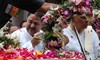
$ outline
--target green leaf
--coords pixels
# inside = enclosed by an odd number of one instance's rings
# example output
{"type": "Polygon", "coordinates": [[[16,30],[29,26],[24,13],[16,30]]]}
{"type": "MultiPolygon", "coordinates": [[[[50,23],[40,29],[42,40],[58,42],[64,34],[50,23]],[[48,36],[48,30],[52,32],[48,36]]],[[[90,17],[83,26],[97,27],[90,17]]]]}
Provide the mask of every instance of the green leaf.
{"type": "Polygon", "coordinates": [[[52,37],[53,31],[49,32],[49,33],[45,35],[45,40],[47,40],[51,35],[52,37]]]}

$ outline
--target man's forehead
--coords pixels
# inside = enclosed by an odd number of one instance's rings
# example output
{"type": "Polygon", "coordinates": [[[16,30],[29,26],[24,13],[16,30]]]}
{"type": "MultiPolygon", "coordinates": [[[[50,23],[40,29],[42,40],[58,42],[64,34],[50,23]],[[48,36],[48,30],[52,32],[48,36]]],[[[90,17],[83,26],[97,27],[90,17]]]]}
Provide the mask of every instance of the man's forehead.
{"type": "Polygon", "coordinates": [[[36,18],[36,16],[32,14],[28,16],[28,19],[32,19],[36,18]]]}
{"type": "Polygon", "coordinates": [[[41,19],[35,16],[31,16],[26,19],[28,20],[34,20],[32,21],[36,20],[39,21],[41,19]]]}

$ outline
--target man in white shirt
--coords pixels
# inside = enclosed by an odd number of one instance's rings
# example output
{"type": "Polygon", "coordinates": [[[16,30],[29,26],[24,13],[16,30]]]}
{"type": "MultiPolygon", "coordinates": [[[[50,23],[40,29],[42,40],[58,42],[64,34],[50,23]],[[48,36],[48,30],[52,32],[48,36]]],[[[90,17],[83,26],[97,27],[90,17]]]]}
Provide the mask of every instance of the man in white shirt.
{"type": "Polygon", "coordinates": [[[38,33],[39,32],[43,33],[42,29],[41,31],[42,25],[42,24],[41,20],[39,16],[40,13],[36,13],[34,14],[30,14],[28,18],[27,19],[27,23],[28,27],[22,28],[12,33],[12,36],[17,36],[19,40],[20,44],[20,47],[24,48],[33,49],[39,51],[43,51],[43,47],[44,49],[42,41],[35,39],[34,38],[34,34],[38,33]]]}
{"type": "MultiPolygon", "coordinates": [[[[86,60],[95,60],[98,54],[98,50],[100,47],[99,45],[100,43],[99,39],[96,33],[93,29],[90,30],[92,34],[92,37],[90,37],[92,42],[91,44],[92,44],[90,52],[91,51],[90,53],[89,51],[89,56],[85,49],[85,29],[87,28],[88,24],[88,22],[85,15],[83,14],[79,14],[81,13],[74,15],[70,24],[68,27],[63,29],[63,34],[68,37],[69,41],[69,42],[70,43],[66,44],[65,49],[68,50],[74,50],[85,54],[86,56],[86,60]]],[[[86,46],[90,46],[90,44],[89,44],[86,46]]]]}

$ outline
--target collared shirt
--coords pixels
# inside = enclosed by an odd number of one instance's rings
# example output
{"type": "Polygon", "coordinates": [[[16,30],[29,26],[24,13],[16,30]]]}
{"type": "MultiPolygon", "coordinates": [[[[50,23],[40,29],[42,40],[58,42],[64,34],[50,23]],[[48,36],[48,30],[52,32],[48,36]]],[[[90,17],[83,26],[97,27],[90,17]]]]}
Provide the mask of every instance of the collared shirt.
{"type": "MultiPolygon", "coordinates": [[[[32,44],[30,40],[32,39],[32,37],[28,32],[26,28],[22,28],[12,33],[12,36],[17,36],[18,39],[20,43],[20,47],[24,48],[33,49],[37,51],[43,51],[43,47],[44,49],[42,41],[37,45],[33,48],[32,44]]],[[[43,32],[41,29],[40,32],[43,32]]]]}
{"type": "MultiPolygon", "coordinates": [[[[77,37],[74,31],[74,30],[71,29],[70,24],[68,27],[63,29],[63,34],[69,38],[69,42],[70,43],[66,44],[65,49],[68,50],[74,50],[82,53],[79,42],[78,41],[77,37]]],[[[100,42],[98,37],[95,31],[93,29],[92,32],[92,39],[93,43],[92,46],[93,44],[92,50],[90,54],[92,59],[90,60],[95,60],[95,59],[98,54],[99,53],[97,53],[99,48],[100,48],[99,46],[100,42]]],[[[84,48],[84,44],[85,40],[84,42],[85,36],[85,31],[82,32],[78,34],[79,38],[80,41],[83,49],[85,52],[84,48]]]]}

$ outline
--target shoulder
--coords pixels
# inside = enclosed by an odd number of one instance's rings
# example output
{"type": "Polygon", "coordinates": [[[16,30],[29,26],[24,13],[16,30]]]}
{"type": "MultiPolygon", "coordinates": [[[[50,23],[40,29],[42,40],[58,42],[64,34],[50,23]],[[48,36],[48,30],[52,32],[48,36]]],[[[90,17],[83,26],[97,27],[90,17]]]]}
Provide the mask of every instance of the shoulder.
{"type": "Polygon", "coordinates": [[[63,28],[62,31],[62,32],[66,32],[70,30],[72,28],[69,26],[67,28],[63,28]]]}
{"type": "Polygon", "coordinates": [[[17,34],[17,35],[22,33],[25,29],[26,28],[21,28],[17,30],[12,33],[12,35],[17,34]]]}

